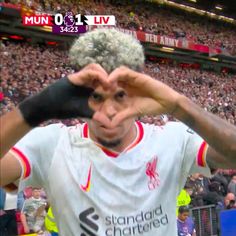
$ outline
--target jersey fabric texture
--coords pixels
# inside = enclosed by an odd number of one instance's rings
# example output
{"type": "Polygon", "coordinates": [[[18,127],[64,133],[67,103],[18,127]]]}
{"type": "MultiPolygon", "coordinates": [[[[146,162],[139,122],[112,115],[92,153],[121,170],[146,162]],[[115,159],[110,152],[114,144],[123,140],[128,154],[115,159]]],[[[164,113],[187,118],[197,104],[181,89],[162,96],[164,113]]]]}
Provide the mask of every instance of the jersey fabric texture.
{"type": "Polygon", "coordinates": [[[170,122],[163,126],[147,125],[136,121],[137,137],[122,153],[116,153],[101,147],[89,138],[89,131],[87,123],[73,127],[67,127],[60,124],[56,124],[34,129],[19,141],[11,151],[14,156],[19,160],[22,166],[22,174],[19,188],[20,190],[29,185],[44,187],[53,209],[60,235],[66,236],[91,235],[111,236],[132,235],[156,236],[171,235],[177,235],[176,211],[176,198],[185,184],[187,176],[193,172],[199,172],[210,177],[210,171],[205,160],[207,145],[198,135],[180,122],[170,122]]]}

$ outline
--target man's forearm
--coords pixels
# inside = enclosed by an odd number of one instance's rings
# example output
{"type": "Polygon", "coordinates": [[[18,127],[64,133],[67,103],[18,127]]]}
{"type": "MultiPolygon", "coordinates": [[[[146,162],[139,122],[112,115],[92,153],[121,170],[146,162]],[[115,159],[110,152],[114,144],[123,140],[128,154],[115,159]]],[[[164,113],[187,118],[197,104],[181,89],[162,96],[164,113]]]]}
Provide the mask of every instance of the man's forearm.
{"type": "Polygon", "coordinates": [[[25,233],[29,233],[29,228],[27,222],[26,215],[23,213],[21,213],[20,218],[24,229],[25,233]]]}
{"type": "Polygon", "coordinates": [[[22,224],[27,227],[28,225],[27,224],[26,217],[24,213],[21,213],[20,217],[21,219],[22,224]]]}
{"type": "Polygon", "coordinates": [[[14,110],[0,117],[0,158],[4,156],[17,141],[21,139],[24,135],[32,129],[24,120],[20,112],[16,107],[14,110]]]}
{"type": "Polygon", "coordinates": [[[181,96],[178,102],[177,107],[173,114],[177,118],[191,128],[197,133],[213,148],[218,152],[223,155],[228,159],[230,159],[232,163],[236,162],[236,127],[224,120],[204,110],[187,98],[183,96],[181,96]]]}

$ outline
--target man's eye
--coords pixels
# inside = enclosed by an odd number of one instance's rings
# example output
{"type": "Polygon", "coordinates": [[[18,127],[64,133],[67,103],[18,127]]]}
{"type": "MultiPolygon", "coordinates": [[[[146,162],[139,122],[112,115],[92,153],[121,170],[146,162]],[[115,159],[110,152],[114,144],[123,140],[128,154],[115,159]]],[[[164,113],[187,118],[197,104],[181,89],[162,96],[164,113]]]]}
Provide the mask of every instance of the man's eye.
{"type": "Polygon", "coordinates": [[[96,93],[92,93],[91,95],[91,99],[96,102],[101,102],[103,98],[102,97],[102,96],[96,93]]]}
{"type": "Polygon", "coordinates": [[[127,95],[125,91],[120,91],[122,92],[118,92],[115,96],[116,99],[119,100],[123,100],[127,95]]]}

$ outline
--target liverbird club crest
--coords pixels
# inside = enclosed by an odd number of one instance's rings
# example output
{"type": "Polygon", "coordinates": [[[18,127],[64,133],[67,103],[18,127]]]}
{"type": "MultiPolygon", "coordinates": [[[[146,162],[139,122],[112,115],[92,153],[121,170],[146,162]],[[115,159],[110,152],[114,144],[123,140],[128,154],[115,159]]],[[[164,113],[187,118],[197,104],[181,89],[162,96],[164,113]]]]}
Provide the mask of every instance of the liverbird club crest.
{"type": "Polygon", "coordinates": [[[157,171],[158,156],[154,156],[152,160],[146,164],[146,174],[149,180],[148,181],[148,186],[149,190],[153,190],[160,184],[159,175],[157,171]]]}

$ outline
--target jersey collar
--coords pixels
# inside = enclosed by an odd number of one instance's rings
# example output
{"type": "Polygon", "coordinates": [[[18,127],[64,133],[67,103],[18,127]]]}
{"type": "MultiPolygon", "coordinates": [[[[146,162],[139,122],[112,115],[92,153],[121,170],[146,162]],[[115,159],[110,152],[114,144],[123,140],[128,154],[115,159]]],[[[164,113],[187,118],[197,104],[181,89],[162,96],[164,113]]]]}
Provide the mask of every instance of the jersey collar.
{"type": "MultiPolygon", "coordinates": [[[[135,122],[137,133],[135,140],[129,145],[128,146],[123,152],[126,152],[130,150],[135,147],[138,143],[140,143],[143,138],[144,134],[144,131],[142,123],[138,121],[135,122]]],[[[97,143],[95,144],[98,145],[107,156],[114,158],[118,157],[118,156],[120,153],[113,150],[110,150],[97,143]]],[[[89,138],[89,132],[88,123],[85,123],[83,127],[83,129],[82,134],[83,138],[89,138]]]]}

